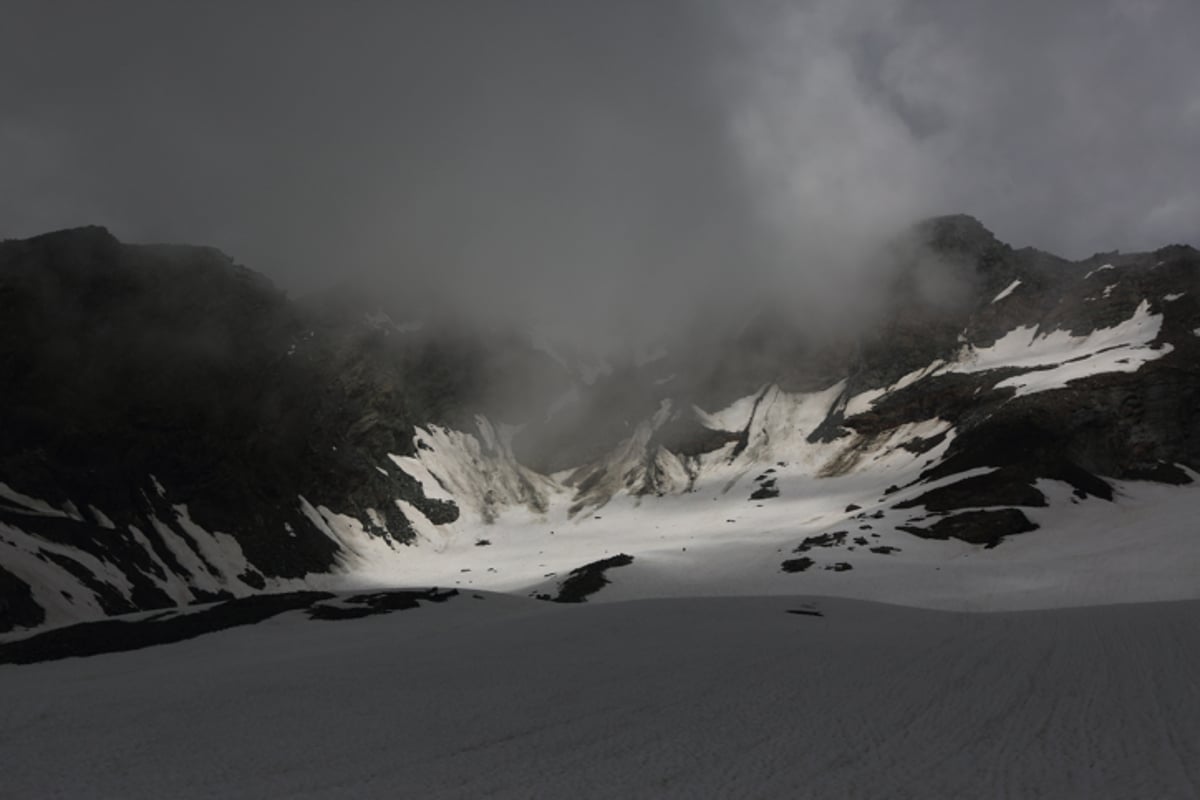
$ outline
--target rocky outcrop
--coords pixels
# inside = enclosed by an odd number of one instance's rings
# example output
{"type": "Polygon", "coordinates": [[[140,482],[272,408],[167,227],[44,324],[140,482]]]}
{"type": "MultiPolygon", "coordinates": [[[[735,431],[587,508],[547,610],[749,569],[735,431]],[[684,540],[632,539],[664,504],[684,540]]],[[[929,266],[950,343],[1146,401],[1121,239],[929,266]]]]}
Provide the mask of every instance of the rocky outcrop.
{"type": "Polygon", "coordinates": [[[6,566],[0,592],[0,629],[36,622],[26,599],[33,585],[57,570],[88,587],[105,614],[260,590],[269,579],[290,580],[338,569],[348,554],[312,510],[321,508],[356,520],[369,534],[397,544],[411,540],[414,527],[398,499],[436,525],[454,521],[459,511],[451,501],[426,497],[419,483],[388,461],[389,454],[412,455],[414,425],[455,417],[478,391],[477,354],[455,343],[426,337],[410,342],[349,317],[314,313],[295,304],[263,278],[209,248],[123,245],[102,228],[83,228],[0,244],[0,476],[8,501],[0,497],[0,566],[6,566]],[[203,548],[196,539],[227,534],[233,544],[203,548]]]}

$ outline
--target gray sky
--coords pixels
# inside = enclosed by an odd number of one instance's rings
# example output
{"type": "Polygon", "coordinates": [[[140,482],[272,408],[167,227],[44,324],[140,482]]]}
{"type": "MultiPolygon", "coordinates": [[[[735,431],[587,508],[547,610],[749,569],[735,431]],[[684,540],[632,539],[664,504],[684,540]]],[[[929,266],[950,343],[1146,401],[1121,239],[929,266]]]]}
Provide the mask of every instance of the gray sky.
{"type": "Polygon", "coordinates": [[[303,290],[361,273],[384,279],[398,291],[437,290],[474,309],[519,316],[552,309],[557,321],[642,326],[662,308],[774,284],[820,308],[844,307],[870,278],[870,243],[917,216],[958,211],[976,214],[1004,240],[1079,257],[1110,249],[1145,249],[1176,241],[1200,242],[1200,5],[1190,0],[879,0],[727,0],[414,0],[386,3],[5,0],[0,39],[0,236],[15,237],[85,223],[105,224],[124,240],[211,243],[290,289],[303,290]]]}

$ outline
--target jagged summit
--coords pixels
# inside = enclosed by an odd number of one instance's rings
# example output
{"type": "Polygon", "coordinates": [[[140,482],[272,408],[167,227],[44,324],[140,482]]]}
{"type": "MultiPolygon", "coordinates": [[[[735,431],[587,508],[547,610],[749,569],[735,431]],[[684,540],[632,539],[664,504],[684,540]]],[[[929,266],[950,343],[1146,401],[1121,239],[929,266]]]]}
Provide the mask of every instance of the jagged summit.
{"type": "Polygon", "coordinates": [[[111,244],[119,244],[117,238],[111,233],[107,227],[100,225],[84,225],[51,231],[22,239],[4,239],[3,243],[22,242],[30,246],[39,246],[56,242],[81,242],[85,241],[100,242],[111,244]]]}
{"type": "Polygon", "coordinates": [[[961,256],[982,257],[997,249],[1002,250],[1008,249],[979,219],[966,214],[953,214],[928,218],[914,225],[915,234],[936,251],[961,256]]]}

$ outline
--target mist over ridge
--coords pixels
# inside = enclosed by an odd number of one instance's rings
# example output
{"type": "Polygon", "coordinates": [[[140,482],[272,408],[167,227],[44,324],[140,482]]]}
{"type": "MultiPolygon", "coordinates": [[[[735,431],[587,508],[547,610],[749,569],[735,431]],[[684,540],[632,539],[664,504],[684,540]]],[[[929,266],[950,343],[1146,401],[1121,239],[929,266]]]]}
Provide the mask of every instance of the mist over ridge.
{"type": "MultiPolygon", "coordinates": [[[[894,261],[883,254],[899,231],[932,214],[969,212],[1014,246],[1029,244],[1070,257],[1198,239],[1200,168],[1191,151],[1200,129],[1193,40],[1200,11],[1185,1],[1035,4],[968,2],[558,2],[529,0],[513,4],[418,3],[397,7],[367,4],[336,16],[317,3],[260,4],[235,10],[147,4],[19,3],[1,40],[9,102],[0,118],[0,176],[9,188],[0,207],[0,235],[16,237],[84,223],[104,224],[124,241],[175,241],[214,245],[298,295],[349,282],[394,307],[485,325],[525,326],[584,344],[655,340],[667,332],[733,326],[764,307],[818,333],[866,320],[889,295],[894,261]]],[[[934,263],[924,269],[932,296],[954,296],[954,266],[934,263]]]]}

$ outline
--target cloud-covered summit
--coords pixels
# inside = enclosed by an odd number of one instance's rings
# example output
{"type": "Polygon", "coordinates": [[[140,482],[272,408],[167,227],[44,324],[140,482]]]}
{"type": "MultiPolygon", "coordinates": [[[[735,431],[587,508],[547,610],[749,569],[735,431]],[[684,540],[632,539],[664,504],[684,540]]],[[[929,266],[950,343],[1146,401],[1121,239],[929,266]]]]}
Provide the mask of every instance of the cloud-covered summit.
{"type": "Polygon", "coordinates": [[[0,236],[17,237],[77,224],[105,224],[123,239],[209,243],[299,291],[363,275],[410,299],[442,298],[460,312],[599,331],[652,329],[668,315],[771,293],[804,312],[839,310],[856,301],[875,278],[874,247],[898,228],[928,214],[965,211],[979,217],[1003,239],[1080,257],[1099,251],[1197,240],[1200,215],[1200,96],[1195,87],[1200,9],[1185,0],[1039,3],[930,0],[899,2],[569,2],[360,4],[338,9],[316,2],[227,5],[56,2],[12,3],[0,39],[0,236]]]}

